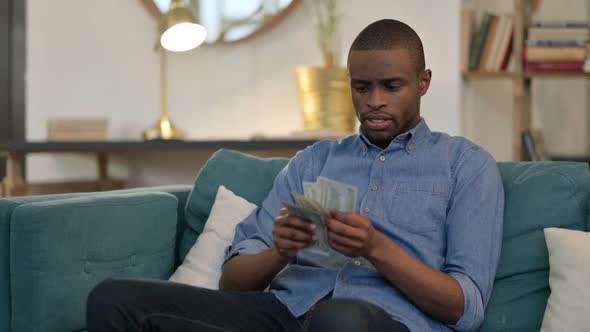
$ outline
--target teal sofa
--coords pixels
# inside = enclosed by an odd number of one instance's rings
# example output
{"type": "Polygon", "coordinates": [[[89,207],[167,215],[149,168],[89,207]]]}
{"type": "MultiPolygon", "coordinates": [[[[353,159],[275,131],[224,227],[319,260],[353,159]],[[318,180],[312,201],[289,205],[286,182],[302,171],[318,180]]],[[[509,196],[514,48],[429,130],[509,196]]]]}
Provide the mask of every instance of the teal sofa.
{"type": "MultiPolygon", "coordinates": [[[[85,305],[87,294],[99,282],[107,277],[168,278],[186,254],[202,230],[214,200],[217,188],[221,184],[253,203],[260,204],[271,187],[275,176],[289,160],[280,158],[259,158],[233,151],[221,150],[213,155],[199,173],[194,186],[182,185],[96,193],[56,195],[0,199],[0,331],[79,331],[85,329],[85,305]]],[[[548,258],[543,233],[544,227],[559,227],[578,230],[588,230],[588,204],[590,193],[590,175],[587,164],[569,162],[538,162],[534,163],[498,163],[504,184],[506,200],[503,248],[494,288],[481,331],[539,331],[549,292],[548,279],[548,258]]]]}

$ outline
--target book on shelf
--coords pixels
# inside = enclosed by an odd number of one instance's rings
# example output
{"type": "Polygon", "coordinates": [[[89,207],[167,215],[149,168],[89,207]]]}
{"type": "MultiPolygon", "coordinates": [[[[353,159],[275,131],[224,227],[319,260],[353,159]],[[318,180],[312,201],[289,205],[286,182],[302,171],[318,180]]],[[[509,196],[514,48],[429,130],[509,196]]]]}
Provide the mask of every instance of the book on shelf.
{"type": "Polygon", "coordinates": [[[539,40],[527,39],[525,42],[525,46],[532,47],[583,47],[587,45],[587,41],[583,40],[539,40]]]}
{"type": "Polygon", "coordinates": [[[589,39],[590,35],[588,28],[553,28],[533,27],[528,28],[528,39],[535,40],[555,40],[562,41],[581,40],[585,41],[589,39]]]}
{"type": "Polygon", "coordinates": [[[583,61],[586,59],[587,51],[586,47],[556,47],[534,46],[523,47],[523,58],[525,62],[561,61],[583,61]]]}
{"type": "Polygon", "coordinates": [[[590,28],[590,25],[585,21],[535,21],[530,24],[531,27],[540,28],[590,28]]]}
{"type": "Polygon", "coordinates": [[[585,61],[560,61],[556,62],[525,62],[525,70],[532,72],[580,72],[584,70],[585,61]]]}
{"type": "Polygon", "coordinates": [[[488,32],[493,20],[493,15],[489,13],[484,13],[483,16],[482,21],[475,33],[473,35],[471,42],[469,60],[469,70],[478,70],[482,53],[485,46],[485,43],[488,32]]]}
{"type": "Polygon", "coordinates": [[[48,141],[102,141],[107,140],[108,120],[106,119],[50,119],[48,122],[48,141]]]}
{"type": "Polygon", "coordinates": [[[462,28],[461,32],[462,48],[462,67],[463,71],[497,72],[506,70],[512,51],[512,45],[514,24],[512,15],[496,15],[485,12],[482,15],[481,22],[475,29],[473,24],[475,13],[473,9],[465,9],[462,15],[462,28]]]}
{"type": "Polygon", "coordinates": [[[475,15],[475,10],[472,8],[463,8],[461,11],[460,32],[461,62],[461,69],[464,73],[469,70],[469,62],[471,39],[473,34],[475,15]]]}

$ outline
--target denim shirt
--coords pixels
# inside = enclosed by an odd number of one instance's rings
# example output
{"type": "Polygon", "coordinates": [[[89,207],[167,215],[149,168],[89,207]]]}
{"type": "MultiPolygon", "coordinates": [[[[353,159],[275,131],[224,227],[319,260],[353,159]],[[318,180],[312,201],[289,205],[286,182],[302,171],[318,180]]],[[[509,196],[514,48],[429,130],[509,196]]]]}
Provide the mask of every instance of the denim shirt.
{"type": "Polygon", "coordinates": [[[327,257],[303,250],[271,281],[270,290],[297,317],[306,313],[313,305],[331,292],[333,298],[356,298],[376,304],[413,331],[474,331],[483,321],[485,308],[491,293],[501,248],[504,200],[503,187],[496,163],[489,153],[466,139],[430,131],[425,120],[411,130],[395,138],[385,150],[375,146],[362,133],[337,140],[323,140],[299,152],[277,176],[273,188],[261,206],[237,226],[235,239],[226,252],[225,263],[235,255],[246,255],[259,253],[273,245],[272,228],[283,202],[295,203],[291,193],[303,193],[302,181],[313,181],[322,176],[355,186],[358,190],[356,212],[368,218],[375,228],[428,267],[447,273],[456,279],[462,289],[464,298],[464,314],[455,325],[447,325],[431,318],[411,302],[366,259],[348,257],[334,251],[327,257]]]}

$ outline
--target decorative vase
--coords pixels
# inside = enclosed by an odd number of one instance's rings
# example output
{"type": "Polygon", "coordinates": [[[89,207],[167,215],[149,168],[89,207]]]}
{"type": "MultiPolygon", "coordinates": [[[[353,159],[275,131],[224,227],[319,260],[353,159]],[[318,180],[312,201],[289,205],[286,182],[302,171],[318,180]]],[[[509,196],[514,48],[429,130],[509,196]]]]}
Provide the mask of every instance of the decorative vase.
{"type": "Polygon", "coordinates": [[[305,131],[310,131],[331,130],[343,134],[350,133],[354,131],[355,115],[352,100],[349,77],[346,69],[337,67],[321,67],[299,66],[295,68],[299,91],[300,101],[303,114],[304,124],[305,131]]]}

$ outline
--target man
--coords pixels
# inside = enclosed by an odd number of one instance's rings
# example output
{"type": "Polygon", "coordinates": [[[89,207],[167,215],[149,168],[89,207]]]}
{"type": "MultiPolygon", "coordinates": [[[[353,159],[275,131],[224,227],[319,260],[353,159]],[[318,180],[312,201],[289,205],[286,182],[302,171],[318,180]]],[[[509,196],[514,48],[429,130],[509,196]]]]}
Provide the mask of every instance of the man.
{"type": "Polygon", "coordinates": [[[360,133],[338,141],[328,140],[319,142],[297,154],[277,177],[273,189],[262,205],[237,227],[234,242],[228,250],[220,283],[222,291],[212,291],[167,282],[115,280],[104,281],[90,294],[88,308],[89,331],[165,330],[208,331],[384,331],[475,330],[481,323],[491,291],[500,251],[503,210],[503,189],[496,163],[487,152],[465,139],[432,132],[420,115],[420,99],[428,90],[433,73],[425,67],[422,43],[416,33],[403,22],[382,19],[366,27],[353,42],[348,61],[354,107],[361,124],[360,133]],[[330,210],[325,219],[332,254],[324,256],[303,250],[315,240],[314,226],[282,209],[282,201],[293,202],[292,192],[303,193],[302,181],[316,181],[320,175],[358,187],[357,214],[330,210]]]}

